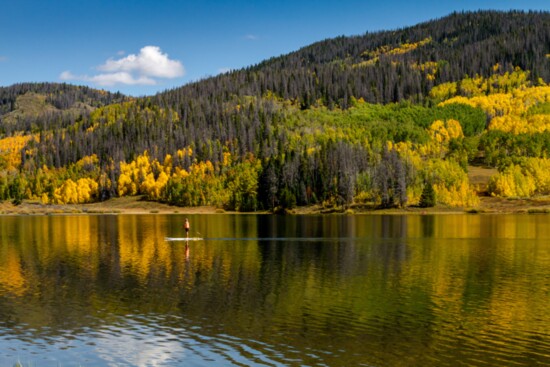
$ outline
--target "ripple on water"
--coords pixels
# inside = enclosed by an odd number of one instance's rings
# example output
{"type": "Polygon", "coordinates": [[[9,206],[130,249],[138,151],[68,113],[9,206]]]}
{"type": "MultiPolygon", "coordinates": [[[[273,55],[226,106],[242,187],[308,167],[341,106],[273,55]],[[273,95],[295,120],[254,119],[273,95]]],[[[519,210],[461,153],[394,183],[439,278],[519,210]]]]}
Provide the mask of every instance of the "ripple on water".
{"type": "MultiPolygon", "coordinates": [[[[162,285],[166,279],[173,290],[180,286],[163,266],[174,263],[167,252],[166,264],[150,260],[113,270],[109,280],[99,275],[97,289],[105,293],[80,300],[66,296],[77,290],[90,290],[85,279],[94,268],[74,256],[69,262],[83,265],[82,271],[66,267],[64,259],[55,257],[51,262],[63,271],[74,270],[78,288],[59,289],[59,297],[39,295],[33,307],[19,297],[3,298],[14,310],[0,310],[0,346],[0,365],[13,365],[19,352],[37,359],[30,364],[42,367],[80,365],[85,366],[219,365],[250,366],[402,366],[415,365],[438,366],[525,366],[550,365],[550,318],[544,296],[548,297],[548,261],[541,260],[550,253],[543,244],[538,247],[527,242],[458,239],[393,239],[338,241],[338,246],[315,237],[305,241],[295,238],[283,241],[271,239],[269,250],[263,241],[211,241],[201,247],[196,246],[184,268],[175,266],[176,271],[202,272],[172,296],[162,285]],[[176,315],[148,313],[152,308],[174,310],[180,299],[188,296],[176,315]],[[155,292],[160,289],[171,299],[163,299],[155,292]],[[83,319],[77,317],[91,310],[96,313],[83,319]],[[51,330],[39,325],[50,322],[55,317],[51,330]],[[263,288],[268,297],[258,300],[264,293],[258,290],[263,288]],[[241,250],[247,257],[236,256],[241,250]]],[[[71,285],[67,275],[56,272],[49,283],[62,282],[63,287],[71,285]]],[[[102,267],[111,262],[111,250],[102,255],[102,267]]],[[[49,259],[27,263],[49,265],[49,259]]]]}

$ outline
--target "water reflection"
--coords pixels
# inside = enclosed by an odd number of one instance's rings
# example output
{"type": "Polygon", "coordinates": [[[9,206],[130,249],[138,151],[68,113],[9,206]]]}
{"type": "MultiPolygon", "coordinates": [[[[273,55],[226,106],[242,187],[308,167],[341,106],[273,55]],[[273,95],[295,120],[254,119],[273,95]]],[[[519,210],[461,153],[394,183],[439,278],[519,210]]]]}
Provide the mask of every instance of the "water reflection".
{"type": "Polygon", "coordinates": [[[550,294],[550,235],[547,216],[324,216],[290,217],[238,215],[190,216],[193,229],[208,240],[167,242],[164,237],[184,237],[181,216],[128,216],[0,217],[0,351],[0,365],[12,365],[22,354],[42,366],[54,361],[63,365],[170,365],[215,363],[219,365],[423,365],[452,366],[458,361],[467,365],[529,365],[550,363],[550,313],[547,306],[550,294]]]}

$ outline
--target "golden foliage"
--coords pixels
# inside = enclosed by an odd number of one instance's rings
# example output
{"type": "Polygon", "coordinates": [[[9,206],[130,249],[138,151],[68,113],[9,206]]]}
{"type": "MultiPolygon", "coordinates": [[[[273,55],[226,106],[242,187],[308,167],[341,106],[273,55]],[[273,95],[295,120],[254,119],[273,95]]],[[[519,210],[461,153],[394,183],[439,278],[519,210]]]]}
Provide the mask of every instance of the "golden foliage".
{"type": "Polygon", "coordinates": [[[140,187],[140,192],[146,193],[149,199],[154,200],[159,200],[161,197],[161,191],[166,185],[168,181],[169,177],[165,172],[161,172],[156,180],[152,172],[148,174],[145,179],[142,183],[140,187]]]}
{"type": "Polygon", "coordinates": [[[60,187],[55,190],[53,202],[60,204],[75,204],[91,202],[97,197],[99,185],[96,181],[88,178],[82,178],[75,182],[71,179],[66,180],[60,187]]]}
{"type": "Polygon", "coordinates": [[[418,204],[425,184],[433,184],[437,203],[453,207],[476,207],[479,203],[479,199],[474,190],[470,185],[467,174],[455,160],[442,160],[438,156],[428,160],[423,160],[421,155],[440,153],[448,147],[449,139],[462,138],[462,130],[457,120],[449,120],[445,122],[436,121],[431,125],[432,138],[431,142],[416,149],[412,143],[400,143],[393,145],[402,157],[409,161],[421,175],[417,178],[416,182],[407,187],[408,204],[413,205],[418,204]],[[424,180],[419,178],[424,176],[424,180]]]}
{"type": "Polygon", "coordinates": [[[469,105],[473,107],[478,107],[485,111],[490,118],[507,115],[515,115],[520,116],[526,113],[530,107],[541,103],[550,102],[550,86],[538,86],[532,87],[515,89],[510,93],[499,93],[487,95],[481,95],[468,98],[468,97],[459,96],[451,98],[439,104],[441,106],[454,103],[459,103],[469,105]]]}
{"type": "Polygon", "coordinates": [[[499,116],[492,119],[488,130],[499,130],[515,134],[531,134],[543,132],[550,130],[550,115],[536,114],[538,115],[530,115],[526,116],[512,115],[499,116]]]}
{"type": "Polygon", "coordinates": [[[511,165],[502,172],[492,177],[488,189],[492,196],[511,197],[530,197],[536,194],[540,194],[545,195],[550,194],[550,159],[546,158],[527,158],[522,161],[520,165],[511,165]]]}
{"type": "Polygon", "coordinates": [[[479,205],[479,199],[472,187],[469,184],[468,176],[456,161],[448,161],[436,159],[428,162],[424,168],[424,174],[428,179],[427,181],[432,183],[436,194],[436,199],[438,203],[454,207],[473,207],[479,205]]]}
{"type": "Polygon", "coordinates": [[[445,83],[432,89],[430,96],[436,99],[445,99],[440,106],[456,103],[463,104],[482,109],[487,115],[490,120],[488,130],[499,130],[516,134],[526,133],[530,134],[548,131],[550,126],[550,115],[543,113],[534,113],[529,111],[534,107],[550,102],[550,87],[543,82],[536,86],[531,86],[527,78],[529,73],[517,69],[513,72],[500,75],[495,75],[486,79],[478,76],[474,78],[467,78],[462,81],[458,93],[463,94],[449,98],[453,93],[457,93],[457,83],[445,83]]]}
{"type": "Polygon", "coordinates": [[[151,163],[149,158],[149,154],[146,150],[142,155],[140,155],[133,161],[129,163],[121,162],[120,167],[121,174],[120,174],[118,182],[118,192],[119,196],[132,195],[138,194],[138,190],[143,182],[146,180],[148,174],[151,173],[151,163]]]}
{"type": "Polygon", "coordinates": [[[191,147],[187,147],[179,150],[177,150],[176,154],[179,159],[183,159],[185,157],[191,157],[193,153],[193,151],[191,147]]]}
{"type": "Polygon", "coordinates": [[[162,108],[155,106],[143,108],[134,101],[120,103],[109,105],[95,109],[90,116],[90,125],[86,131],[91,132],[102,125],[111,125],[120,121],[126,121],[136,116],[144,116],[145,118],[154,115],[162,119],[168,119],[168,117],[173,121],[179,121],[179,117],[176,111],[162,108]]]}
{"type": "Polygon", "coordinates": [[[397,55],[404,54],[410,52],[431,42],[433,38],[429,37],[418,42],[408,43],[404,43],[396,47],[392,47],[389,45],[385,45],[380,47],[373,51],[365,51],[361,56],[372,57],[376,57],[382,55],[397,55]]]}
{"type": "Polygon", "coordinates": [[[408,43],[408,42],[401,44],[397,47],[393,47],[389,45],[385,45],[377,48],[376,50],[363,52],[361,56],[369,60],[353,65],[355,67],[359,67],[372,66],[379,60],[380,56],[386,55],[388,56],[401,55],[415,50],[420,47],[424,46],[432,42],[432,38],[428,37],[418,42],[408,43]]]}
{"type": "Polygon", "coordinates": [[[446,82],[448,83],[443,83],[433,87],[430,91],[429,96],[433,99],[440,101],[441,100],[445,100],[451,98],[456,95],[457,91],[457,82],[446,82]]]}
{"type": "Polygon", "coordinates": [[[450,141],[453,139],[459,139],[464,137],[461,125],[457,120],[450,119],[446,121],[437,120],[432,123],[428,130],[428,133],[430,137],[430,141],[424,145],[419,147],[420,154],[431,157],[443,157],[447,154],[450,141]]]}
{"type": "Polygon", "coordinates": [[[91,168],[96,166],[99,162],[99,160],[96,154],[92,154],[91,156],[86,156],[76,162],[76,167],[84,169],[91,170],[91,168]]]}
{"type": "MultiPolygon", "coordinates": [[[[137,156],[135,160],[128,163],[124,162],[120,162],[120,174],[117,187],[119,196],[131,196],[140,194],[145,195],[151,200],[161,200],[163,195],[163,191],[171,178],[185,179],[190,175],[196,176],[190,180],[200,179],[209,176],[214,176],[215,168],[210,161],[193,163],[187,171],[181,167],[174,164],[174,158],[169,154],[164,157],[163,164],[156,159],[151,160],[149,154],[146,150],[143,154],[137,156]]],[[[192,156],[193,152],[191,146],[177,151],[175,156],[179,159],[192,156]]]]}
{"type": "Polygon", "coordinates": [[[492,177],[489,183],[488,190],[493,196],[512,197],[531,197],[535,191],[535,183],[533,178],[524,174],[520,166],[512,164],[503,172],[492,177]]]}
{"type": "Polygon", "coordinates": [[[550,194],[550,158],[527,158],[524,162],[523,166],[526,173],[530,175],[534,179],[536,188],[535,191],[536,193],[545,195],[550,194]]]}
{"type": "Polygon", "coordinates": [[[426,79],[431,81],[435,80],[436,73],[437,73],[439,69],[439,65],[437,62],[429,61],[421,64],[415,63],[410,64],[411,69],[420,71],[426,75],[426,79]]]}
{"type": "Polygon", "coordinates": [[[18,170],[21,165],[21,151],[26,145],[33,137],[32,135],[14,135],[16,136],[6,137],[0,140],[0,169],[11,171],[12,170],[18,170]]]}
{"type": "Polygon", "coordinates": [[[125,173],[121,173],[118,179],[118,195],[121,196],[128,196],[126,195],[132,196],[137,194],[137,186],[132,180],[129,175],[125,173]]]}
{"type": "Polygon", "coordinates": [[[223,178],[216,174],[215,166],[208,160],[193,163],[189,168],[188,174],[172,177],[179,177],[182,189],[179,194],[183,197],[179,201],[186,206],[211,205],[218,205],[227,200],[227,193],[223,188],[223,178]]]}
{"type": "Polygon", "coordinates": [[[48,204],[50,203],[50,199],[47,193],[43,193],[41,196],[40,201],[43,204],[48,204]]]}
{"type": "MultiPolygon", "coordinates": [[[[513,72],[506,72],[502,74],[498,73],[500,67],[497,63],[493,68],[494,74],[487,78],[477,75],[473,77],[467,77],[459,82],[455,82],[443,83],[433,87],[429,94],[431,98],[441,101],[451,98],[457,95],[469,98],[479,96],[486,96],[492,94],[505,93],[509,93],[517,89],[529,88],[532,84],[529,80],[529,72],[521,70],[518,66],[513,72]]],[[[449,102],[452,103],[463,103],[461,102],[449,102]]]]}

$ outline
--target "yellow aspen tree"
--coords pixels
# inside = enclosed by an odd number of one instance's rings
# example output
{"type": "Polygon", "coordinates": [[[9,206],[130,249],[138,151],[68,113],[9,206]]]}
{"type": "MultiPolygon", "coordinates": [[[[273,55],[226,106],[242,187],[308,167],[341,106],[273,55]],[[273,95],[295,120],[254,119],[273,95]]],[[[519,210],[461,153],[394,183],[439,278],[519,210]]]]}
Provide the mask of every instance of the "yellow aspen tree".
{"type": "Polygon", "coordinates": [[[118,186],[117,184],[118,194],[120,196],[128,196],[126,195],[132,196],[137,194],[137,187],[128,174],[124,173],[121,173],[118,180],[118,186]]]}
{"type": "Polygon", "coordinates": [[[449,140],[463,138],[464,136],[461,125],[458,121],[453,119],[450,119],[445,122],[445,126],[448,134],[449,140]]]}
{"type": "Polygon", "coordinates": [[[424,168],[424,176],[428,178],[428,181],[432,183],[436,194],[436,199],[438,203],[454,207],[470,207],[478,205],[479,199],[470,184],[466,173],[457,162],[451,160],[447,161],[438,159],[428,161],[424,168]]]}
{"type": "Polygon", "coordinates": [[[91,154],[93,155],[83,157],[83,158],[76,162],[76,166],[80,169],[92,170],[94,167],[98,165],[99,161],[99,160],[96,154],[91,154]]]}
{"type": "Polygon", "coordinates": [[[14,135],[16,136],[7,137],[0,140],[0,156],[4,157],[6,163],[4,167],[0,167],[9,171],[20,169],[21,164],[21,151],[25,146],[29,140],[33,138],[32,135],[14,135]]]}
{"type": "Polygon", "coordinates": [[[432,123],[428,130],[430,141],[419,149],[420,153],[427,156],[443,158],[447,154],[449,145],[451,139],[456,139],[464,137],[460,123],[455,120],[451,119],[446,121],[437,120],[432,123]]]}
{"type": "Polygon", "coordinates": [[[156,183],[155,188],[154,195],[155,200],[156,200],[160,199],[162,191],[166,186],[167,182],[168,184],[169,177],[165,172],[161,172],[158,177],[156,183]]]}
{"type": "Polygon", "coordinates": [[[149,173],[143,181],[140,186],[140,192],[148,196],[149,199],[154,199],[155,194],[154,196],[155,184],[156,184],[155,179],[153,173],[149,173]]]}
{"type": "Polygon", "coordinates": [[[190,174],[185,169],[176,166],[172,174],[172,177],[177,178],[184,178],[188,176],[190,174]]]}
{"type": "Polygon", "coordinates": [[[525,160],[524,167],[524,172],[533,178],[536,187],[535,191],[537,194],[546,195],[550,194],[550,159],[546,158],[529,158],[525,160]]]}
{"type": "Polygon", "coordinates": [[[84,203],[91,202],[98,194],[98,188],[99,186],[97,182],[89,178],[82,178],[77,181],[77,203],[84,203]]]}
{"type": "Polygon", "coordinates": [[[512,164],[503,172],[495,175],[490,180],[488,188],[489,193],[493,196],[510,197],[530,197],[536,192],[536,183],[532,176],[524,173],[521,166],[512,164]]]}
{"type": "Polygon", "coordinates": [[[58,188],[54,192],[54,202],[60,204],[74,204],[78,203],[77,185],[72,179],[68,179],[58,188]]]}
{"type": "Polygon", "coordinates": [[[162,170],[162,171],[166,173],[166,175],[170,176],[173,168],[173,162],[172,155],[168,154],[167,154],[164,159],[162,170]]]}
{"type": "Polygon", "coordinates": [[[446,82],[448,83],[443,83],[433,87],[429,93],[429,97],[437,101],[443,101],[451,98],[455,96],[457,92],[457,82],[446,82]]]}
{"type": "Polygon", "coordinates": [[[40,200],[42,204],[49,204],[50,202],[49,196],[45,193],[43,193],[40,200]]]}

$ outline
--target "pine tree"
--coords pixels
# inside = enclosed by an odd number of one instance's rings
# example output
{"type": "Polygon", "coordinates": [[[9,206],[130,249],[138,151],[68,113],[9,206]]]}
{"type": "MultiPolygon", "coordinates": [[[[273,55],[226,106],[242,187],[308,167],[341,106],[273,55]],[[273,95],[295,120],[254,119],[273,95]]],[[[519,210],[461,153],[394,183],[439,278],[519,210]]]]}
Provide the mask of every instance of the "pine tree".
{"type": "Polygon", "coordinates": [[[429,182],[425,182],[423,190],[420,199],[419,206],[425,208],[430,207],[434,207],[436,204],[436,194],[432,184],[429,182]]]}

